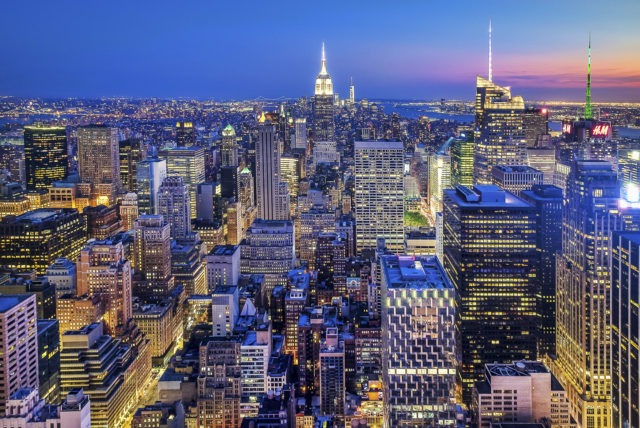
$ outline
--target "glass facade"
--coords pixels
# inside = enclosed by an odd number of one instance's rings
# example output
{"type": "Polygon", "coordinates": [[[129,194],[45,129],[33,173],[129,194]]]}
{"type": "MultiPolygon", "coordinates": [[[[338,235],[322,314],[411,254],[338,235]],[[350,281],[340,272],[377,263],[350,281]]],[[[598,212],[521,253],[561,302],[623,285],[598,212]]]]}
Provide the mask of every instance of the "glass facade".
{"type": "Polygon", "coordinates": [[[464,402],[470,403],[473,384],[483,378],[483,365],[488,362],[508,362],[524,359],[536,359],[537,308],[535,291],[537,278],[536,229],[536,214],[533,206],[492,185],[478,186],[472,190],[462,186],[454,190],[445,190],[443,218],[443,247],[444,267],[456,289],[458,301],[457,325],[462,342],[460,348],[461,360],[459,376],[462,385],[464,402]]]}
{"type": "Polygon", "coordinates": [[[24,129],[24,152],[27,190],[46,189],[54,182],[66,178],[68,171],[68,159],[66,129],[62,127],[38,126],[26,126],[24,129]]]}
{"type": "Polygon", "coordinates": [[[499,86],[483,78],[478,75],[476,90],[476,119],[475,128],[474,174],[475,182],[483,184],[491,184],[491,171],[493,167],[500,164],[507,165],[527,165],[526,141],[523,116],[525,111],[524,100],[519,96],[512,96],[509,88],[499,86]]]}

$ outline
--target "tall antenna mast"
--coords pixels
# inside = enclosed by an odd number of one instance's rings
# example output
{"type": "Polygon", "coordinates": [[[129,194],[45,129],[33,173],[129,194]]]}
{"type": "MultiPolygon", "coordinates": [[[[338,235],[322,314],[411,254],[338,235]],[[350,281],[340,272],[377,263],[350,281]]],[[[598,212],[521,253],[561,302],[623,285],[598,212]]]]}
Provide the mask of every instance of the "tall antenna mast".
{"type": "Polygon", "coordinates": [[[591,101],[591,35],[589,32],[588,56],[588,70],[587,79],[586,96],[586,100],[584,113],[585,119],[589,120],[593,118],[592,106],[591,101]]]}
{"type": "Polygon", "coordinates": [[[491,83],[492,81],[492,26],[491,19],[490,17],[489,26],[489,68],[488,79],[491,83]]]}

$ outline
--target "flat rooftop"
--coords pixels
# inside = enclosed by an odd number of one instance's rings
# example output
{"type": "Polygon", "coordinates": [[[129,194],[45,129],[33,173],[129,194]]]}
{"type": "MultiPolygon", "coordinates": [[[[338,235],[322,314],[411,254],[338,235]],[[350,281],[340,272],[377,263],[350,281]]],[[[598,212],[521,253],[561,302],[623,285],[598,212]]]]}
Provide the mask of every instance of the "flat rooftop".
{"type": "Polygon", "coordinates": [[[542,174],[542,172],[536,169],[526,165],[497,165],[493,167],[493,171],[498,171],[504,173],[535,173],[542,174]]]}
{"type": "Polygon", "coordinates": [[[520,361],[510,364],[486,364],[485,369],[491,377],[496,376],[512,376],[516,377],[525,376],[530,376],[537,373],[549,373],[549,370],[543,363],[534,361],[520,361]]]}
{"type": "Polygon", "coordinates": [[[249,230],[252,234],[265,233],[267,234],[272,233],[293,233],[293,222],[286,220],[270,220],[256,219],[249,228],[249,230]]]}
{"type": "Polygon", "coordinates": [[[208,253],[212,255],[223,256],[228,256],[232,255],[237,251],[238,247],[237,245],[217,245],[208,253]]]}
{"type": "Polygon", "coordinates": [[[384,149],[400,150],[404,150],[403,142],[399,141],[355,141],[354,146],[355,150],[369,150],[373,149],[377,150],[384,149]]]}
{"type": "Polygon", "coordinates": [[[0,313],[3,313],[9,311],[17,305],[29,298],[32,294],[17,294],[13,295],[0,295],[0,313]]]}
{"type": "Polygon", "coordinates": [[[165,313],[170,309],[171,305],[169,304],[160,304],[162,305],[154,304],[145,304],[139,305],[133,307],[133,313],[134,317],[137,315],[161,315],[165,313]]]}
{"type": "Polygon", "coordinates": [[[458,186],[454,189],[445,189],[443,193],[454,201],[458,206],[466,208],[532,208],[533,206],[509,192],[502,189],[495,185],[477,185],[472,189],[465,186],[458,186]]]}
{"type": "Polygon", "coordinates": [[[423,256],[419,257],[404,255],[388,255],[382,257],[382,266],[388,288],[436,289],[453,288],[452,284],[446,276],[443,269],[435,256],[423,256]]]}
{"type": "Polygon", "coordinates": [[[38,223],[47,221],[55,219],[59,215],[65,212],[61,209],[42,208],[30,211],[29,211],[17,217],[16,220],[22,222],[38,223]]]}

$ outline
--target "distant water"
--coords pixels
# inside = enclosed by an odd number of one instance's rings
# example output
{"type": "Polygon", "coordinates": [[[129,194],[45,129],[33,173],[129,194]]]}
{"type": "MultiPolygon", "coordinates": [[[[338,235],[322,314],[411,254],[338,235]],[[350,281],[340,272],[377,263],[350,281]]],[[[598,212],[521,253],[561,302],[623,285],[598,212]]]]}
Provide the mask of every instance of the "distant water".
{"type": "Polygon", "coordinates": [[[411,119],[416,119],[421,116],[426,116],[432,119],[441,119],[462,122],[472,122],[476,119],[473,114],[457,114],[453,112],[449,113],[449,112],[444,113],[434,110],[433,106],[417,105],[401,105],[402,101],[398,102],[398,103],[390,101],[372,101],[375,103],[384,107],[384,112],[387,114],[396,113],[403,117],[411,119]]]}
{"type": "Polygon", "coordinates": [[[6,117],[0,118],[0,126],[8,124],[29,125],[36,122],[43,122],[45,123],[56,120],[69,119],[80,115],[65,115],[43,114],[35,114],[33,115],[28,115],[16,117],[6,117]]]}

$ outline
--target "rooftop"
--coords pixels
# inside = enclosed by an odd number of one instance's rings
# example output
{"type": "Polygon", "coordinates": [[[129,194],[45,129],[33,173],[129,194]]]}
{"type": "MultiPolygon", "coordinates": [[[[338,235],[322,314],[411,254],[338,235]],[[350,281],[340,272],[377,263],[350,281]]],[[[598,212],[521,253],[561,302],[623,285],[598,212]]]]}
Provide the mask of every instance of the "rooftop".
{"type": "Polygon", "coordinates": [[[0,295],[0,313],[6,312],[10,310],[33,295],[34,294],[17,294],[15,295],[0,295]]]}
{"type": "Polygon", "coordinates": [[[524,190],[521,195],[526,195],[528,198],[536,200],[553,199],[562,199],[563,195],[562,189],[558,187],[553,185],[538,184],[533,186],[531,190],[524,190]]]}
{"type": "Polygon", "coordinates": [[[13,400],[21,400],[28,397],[30,395],[35,391],[34,389],[26,387],[21,387],[11,394],[10,399],[13,400]]]}
{"type": "Polygon", "coordinates": [[[537,173],[542,174],[542,172],[536,169],[526,165],[497,165],[493,167],[493,171],[499,171],[503,173],[537,173]]]}
{"type": "Polygon", "coordinates": [[[16,220],[21,222],[38,223],[53,220],[58,216],[62,214],[68,213],[72,211],[77,211],[74,209],[60,209],[43,208],[29,211],[17,217],[16,220]]]}
{"type": "Polygon", "coordinates": [[[248,232],[252,234],[265,233],[265,234],[272,233],[293,233],[293,224],[291,221],[281,220],[270,220],[256,219],[251,225],[248,232]]]}
{"type": "Polygon", "coordinates": [[[209,254],[220,256],[228,256],[232,255],[237,251],[238,247],[237,245],[216,245],[210,252],[209,254]]]}
{"type": "Polygon", "coordinates": [[[387,255],[382,257],[383,273],[385,277],[388,288],[438,289],[452,288],[452,286],[435,256],[425,256],[421,257],[402,255],[387,255]]]}
{"type": "Polygon", "coordinates": [[[477,185],[472,189],[465,186],[458,186],[454,189],[444,189],[444,195],[454,201],[458,206],[468,208],[533,208],[530,204],[517,197],[511,193],[502,189],[495,185],[477,185]]]}
{"type": "Polygon", "coordinates": [[[403,142],[398,141],[355,141],[354,146],[355,150],[361,150],[374,149],[378,150],[382,149],[397,150],[404,150],[403,142]]]}
{"type": "Polygon", "coordinates": [[[485,364],[485,371],[489,377],[498,376],[531,376],[532,374],[543,373],[549,373],[549,370],[543,363],[535,361],[520,361],[510,364],[485,364]]]}
{"type": "Polygon", "coordinates": [[[145,304],[143,305],[135,304],[133,310],[134,319],[138,314],[138,316],[149,315],[161,315],[167,312],[171,308],[171,304],[159,304],[161,305],[153,304],[145,304]]]}

